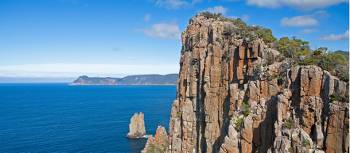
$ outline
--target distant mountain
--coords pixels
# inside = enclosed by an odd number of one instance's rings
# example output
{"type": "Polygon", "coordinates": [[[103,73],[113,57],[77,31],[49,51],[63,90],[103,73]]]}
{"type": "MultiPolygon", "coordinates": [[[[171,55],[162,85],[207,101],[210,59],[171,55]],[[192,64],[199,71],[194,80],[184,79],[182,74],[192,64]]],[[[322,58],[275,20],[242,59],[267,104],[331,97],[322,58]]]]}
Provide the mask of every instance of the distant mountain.
{"type": "Polygon", "coordinates": [[[101,77],[89,77],[85,75],[79,77],[69,85],[175,85],[177,81],[178,75],[176,74],[159,75],[157,74],[150,74],[148,75],[132,75],[121,78],[101,77]]]}

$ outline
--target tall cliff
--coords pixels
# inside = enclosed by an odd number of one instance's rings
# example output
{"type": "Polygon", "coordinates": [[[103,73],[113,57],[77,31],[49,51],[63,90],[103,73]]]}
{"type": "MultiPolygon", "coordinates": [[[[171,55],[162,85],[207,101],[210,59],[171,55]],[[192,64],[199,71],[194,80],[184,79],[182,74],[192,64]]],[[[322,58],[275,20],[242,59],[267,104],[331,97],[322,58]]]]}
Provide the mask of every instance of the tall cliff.
{"type": "Polygon", "coordinates": [[[224,18],[200,14],[191,19],[188,26],[182,35],[182,47],[179,76],[176,99],[173,104],[172,108],[169,131],[169,140],[170,144],[168,152],[227,152],[231,153],[242,152],[330,152],[349,152],[349,116],[348,83],[342,81],[316,66],[300,66],[287,59],[283,59],[277,50],[271,48],[253,32],[249,33],[242,31],[234,21],[224,18]]]}

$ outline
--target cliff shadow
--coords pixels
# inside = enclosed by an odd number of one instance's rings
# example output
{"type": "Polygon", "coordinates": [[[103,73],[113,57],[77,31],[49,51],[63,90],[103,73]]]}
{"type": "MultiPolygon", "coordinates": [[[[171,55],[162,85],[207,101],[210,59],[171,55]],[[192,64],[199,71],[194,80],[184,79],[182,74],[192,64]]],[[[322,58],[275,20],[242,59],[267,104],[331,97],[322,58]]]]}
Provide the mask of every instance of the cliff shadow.
{"type": "MultiPolygon", "coordinates": [[[[297,73],[297,77],[295,78],[294,82],[291,83],[290,90],[292,91],[292,95],[291,100],[292,100],[291,105],[295,110],[297,112],[295,112],[297,116],[294,117],[300,118],[303,117],[299,114],[303,114],[301,112],[300,106],[301,98],[300,92],[301,76],[300,78],[301,74],[301,68],[299,68],[297,73]]],[[[287,76],[290,78],[291,78],[291,76],[287,76]]]]}
{"type": "Polygon", "coordinates": [[[225,137],[228,133],[228,129],[230,122],[229,109],[230,111],[230,95],[228,94],[225,98],[223,105],[223,124],[220,129],[220,135],[215,141],[213,145],[213,153],[218,153],[222,144],[224,141],[225,137]]]}
{"type": "Polygon", "coordinates": [[[277,119],[277,96],[272,96],[266,103],[267,108],[264,120],[259,124],[258,128],[254,128],[253,131],[253,135],[252,152],[267,152],[269,148],[271,148],[273,145],[275,134],[274,124],[277,119]],[[258,139],[259,144],[255,144],[257,143],[253,141],[258,139]]]}

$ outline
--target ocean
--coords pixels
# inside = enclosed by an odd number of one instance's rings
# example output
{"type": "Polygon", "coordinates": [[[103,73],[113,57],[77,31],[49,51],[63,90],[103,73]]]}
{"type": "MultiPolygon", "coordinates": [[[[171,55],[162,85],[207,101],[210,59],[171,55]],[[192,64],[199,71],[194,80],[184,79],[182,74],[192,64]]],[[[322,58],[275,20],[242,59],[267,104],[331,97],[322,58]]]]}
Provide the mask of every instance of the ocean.
{"type": "Polygon", "coordinates": [[[145,116],[146,132],[153,135],[158,125],[164,125],[168,130],[168,126],[170,115],[171,105],[176,95],[176,86],[71,86],[64,84],[0,84],[0,152],[109,152],[126,153],[139,152],[144,146],[146,139],[130,140],[125,137],[128,131],[128,126],[131,116],[136,112],[143,112],[145,116]]]}

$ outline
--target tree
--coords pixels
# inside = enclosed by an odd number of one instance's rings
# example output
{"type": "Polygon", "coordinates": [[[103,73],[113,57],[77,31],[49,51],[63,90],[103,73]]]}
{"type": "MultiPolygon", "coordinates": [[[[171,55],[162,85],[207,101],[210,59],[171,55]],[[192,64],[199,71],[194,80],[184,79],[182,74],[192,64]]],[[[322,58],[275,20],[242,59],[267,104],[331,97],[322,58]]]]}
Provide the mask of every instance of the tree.
{"type": "Polygon", "coordinates": [[[296,58],[301,56],[305,56],[311,53],[310,52],[309,42],[299,39],[295,38],[297,37],[292,37],[290,40],[288,37],[283,37],[279,39],[278,43],[277,48],[285,57],[290,58],[296,58]]]}
{"type": "Polygon", "coordinates": [[[273,30],[269,29],[258,26],[257,30],[256,31],[257,35],[265,41],[263,42],[270,43],[277,41],[275,40],[277,39],[273,36],[272,31],[273,30]]]}

